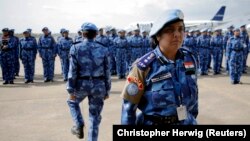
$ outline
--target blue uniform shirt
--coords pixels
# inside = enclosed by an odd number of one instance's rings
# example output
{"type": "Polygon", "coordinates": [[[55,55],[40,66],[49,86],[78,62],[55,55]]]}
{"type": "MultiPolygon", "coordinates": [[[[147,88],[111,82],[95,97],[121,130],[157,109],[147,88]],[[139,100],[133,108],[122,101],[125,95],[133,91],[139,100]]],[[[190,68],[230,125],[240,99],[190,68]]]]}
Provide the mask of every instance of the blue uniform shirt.
{"type": "Polygon", "coordinates": [[[70,52],[70,67],[68,76],[67,91],[71,94],[73,94],[79,90],[82,84],[77,84],[78,80],[82,77],[104,77],[105,85],[107,94],[108,94],[111,88],[111,81],[109,65],[110,65],[110,60],[109,53],[108,49],[101,45],[101,44],[97,43],[93,40],[87,40],[87,39],[83,41],[75,44],[71,47],[70,52]]]}
{"type": "Polygon", "coordinates": [[[122,117],[122,124],[135,124],[136,119],[135,114],[137,107],[144,115],[163,116],[173,116],[177,115],[176,110],[180,105],[185,105],[187,108],[187,119],[182,120],[180,124],[196,124],[196,118],[198,114],[198,98],[197,75],[197,65],[196,61],[194,57],[188,50],[181,48],[178,52],[176,56],[176,62],[172,61],[164,57],[158,46],[156,49],[148,53],[139,59],[139,60],[132,69],[129,75],[128,75],[126,84],[122,93],[124,99],[122,117]]]}

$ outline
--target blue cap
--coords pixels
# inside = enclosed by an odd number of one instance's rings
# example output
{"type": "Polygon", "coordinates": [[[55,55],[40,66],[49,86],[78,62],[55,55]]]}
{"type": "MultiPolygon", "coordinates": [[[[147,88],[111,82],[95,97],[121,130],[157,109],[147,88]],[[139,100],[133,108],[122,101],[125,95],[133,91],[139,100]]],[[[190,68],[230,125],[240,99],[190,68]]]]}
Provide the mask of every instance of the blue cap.
{"type": "Polygon", "coordinates": [[[60,33],[63,33],[66,29],[65,28],[61,28],[60,31],[60,33]]]}
{"type": "Polygon", "coordinates": [[[244,24],[240,26],[241,28],[246,26],[246,24],[244,24]]]}
{"type": "Polygon", "coordinates": [[[43,29],[42,27],[42,31],[49,30],[48,27],[44,27],[43,29]]]}
{"type": "Polygon", "coordinates": [[[30,30],[27,29],[23,31],[23,35],[25,33],[30,33],[30,30]]]}
{"type": "Polygon", "coordinates": [[[31,33],[33,31],[31,30],[33,29],[29,28],[26,30],[29,31],[31,33]]]}
{"type": "Polygon", "coordinates": [[[8,31],[14,32],[15,30],[16,29],[11,29],[8,31]]]}
{"type": "Polygon", "coordinates": [[[86,31],[91,30],[98,31],[98,29],[95,24],[86,22],[87,23],[82,24],[81,29],[82,31],[86,31]]]}
{"type": "Polygon", "coordinates": [[[127,31],[123,29],[120,29],[119,28],[118,33],[122,32],[126,32],[127,31]]]}
{"type": "Polygon", "coordinates": [[[234,27],[235,26],[231,25],[227,28],[230,29],[234,29],[234,27]]]}
{"type": "Polygon", "coordinates": [[[63,33],[69,33],[69,30],[64,29],[62,32],[63,33]]]}
{"type": "Polygon", "coordinates": [[[2,32],[9,32],[9,29],[8,28],[4,28],[3,27],[2,32]]]}
{"type": "Polygon", "coordinates": [[[151,30],[149,35],[151,36],[151,37],[156,35],[164,26],[171,23],[175,21],[181,20],[182,22],[184,19],[184,15],[182,11],[178,9],[171,9],[173,10],[168,10],[163,13],[153,24],[153,26],[151,30]]]}
{"type": "Polygon", "coordinates": [[[216,29],[213,31],[217,32],[221,32],[223,30],[221,29],[216,29]]]}
{"type": "Polygon", "coordinates": [[[233,31],[240,31],[240,29],[238,28],[234,28],[233,31]]]}

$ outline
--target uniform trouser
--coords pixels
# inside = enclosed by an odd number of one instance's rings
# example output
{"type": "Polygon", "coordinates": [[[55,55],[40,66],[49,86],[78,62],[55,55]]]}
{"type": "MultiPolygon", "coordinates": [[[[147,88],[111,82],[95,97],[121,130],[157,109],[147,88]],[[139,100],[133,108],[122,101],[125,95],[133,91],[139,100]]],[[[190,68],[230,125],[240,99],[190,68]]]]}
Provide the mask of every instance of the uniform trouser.
{"type": "Polygon", "coordinates": [[[48,79],[52,80],[54,77],[54,68],[55,58],[48,59],[46,58],[42,58],[43,67],[44,71],[44,79],[48,79]]]}
{"type": "Polygon", "coordinates": [[[210,48],[208,54],[208,68],[211,67],[212,56],[213,52],[210,48]]]}
{"type": "Polygon", "coordinates": [[[244,47],[243,54],[243,71],[246,71],[247,67],[246,69],[247,64],[247,60],[249,51],[247,47],[245,49],[244,47]]]}
{"type": "Polygon", "coordinates": [[[221,47],[220,52],[219,60],[220,68],[222,66],[223,58],[224,51],[221,47]]]}
{"type": "Polygon", "coordinates": [[[200,48],[200,56],[199,54],[200,60],[199,59],[200,63],[200,72],[203,73],[208,73],[208,61],[209,49],[205,48],[200,48]]]}
{"type": "Polygon", "coordinates": [[[229,62],[230,58],[229,49],[226,48],[225,55],[225,63],[226,71],[229,71],[229,62]]]}
{"type": "Polygon", "coordinates": [[[24,67],[25,79],[26,80],[33,80],[34,78],[35,62],[35,58],[32,53],[31,54],[26,56],[22,56],[22,63],[24,67]]]}
{"type": "Polygon", "coordinates": [[[20,68],[20,64],[18,55],[15,55],[14,59],[15,57],[14,65],[15,63],[15,74],[19,74],[20,68]]]}
{"type": "Polygon", "coordinates": [[[130,64],[131,66],[133,62],[137,60],[136,59],[140,58],[142,56],[141,51],[142,50],[139,46],[138,48],[132,47],[131,52],[131,58],[130,62],[131,60],[130,64]]]}
{"type": "Polygon", "coordinates": [[[15,70],[15,66],[13,65],[16,65],[12,62],[14,62],[14,55],[12,51],[8,51],[6,52],[2,52],[1,55],[1,64],[2,72],[3,80],[8,81],[13,81],[14,77],[15,70]]]}
{"type": "Polygon", "coordinates": [[[116,54],[116,65],[117,75],[120,76],[125,76],[127,67],[126,56],[126,49],[117,49],[116,54]]]}
{"type": "Polygon", "coordinates": [[[233,51],[230,53],[229,68],[229,72],[231,80],[232,81],[240,81],[240,78],[242,74],[243,66],[243,51],[237,51],[239,52],[233,51]]]}
{"type": "Polygon", "coordinates": [[[61,61],[62,70],[63,74],[63,78],[66,79],[68,78],[69,66],[69,58],[65,57],[66,58],[62,58],[60,59],[61,61]]]}
{"type": "Polygon", "coordinates": [[[79,105],[86,97],[88,97],[89,111],[89,124],[88,137],[88,141],[97,141],[98,139],[99,130],[99,126],[101,122],[102,117],[101,116],[102,109],[103,109],[105,93],[104,95],[105,87],[105,86],[104,82],[95,80],[95,82],[86,80],[81,80],[76,83],[81,84],[85,83],[85,85],[81,87],[82,91],[75,94],[76,98],[75,100],[68,100],[67,102],[70,109],[71,115],[74,122],[77,127],[80,127],[85,125],[84,120],[81,113],[81,109],[79,105]]]}
{"type": "Polygon", "coordinates": [[[216,73],[220,72],[221,60],[219,60],[223,57],[221,57],[222,53],[221,54],[222,50],[221,47],[213,47],[213,54],[212,52],[213,56],[213,71],[216,73]]]}

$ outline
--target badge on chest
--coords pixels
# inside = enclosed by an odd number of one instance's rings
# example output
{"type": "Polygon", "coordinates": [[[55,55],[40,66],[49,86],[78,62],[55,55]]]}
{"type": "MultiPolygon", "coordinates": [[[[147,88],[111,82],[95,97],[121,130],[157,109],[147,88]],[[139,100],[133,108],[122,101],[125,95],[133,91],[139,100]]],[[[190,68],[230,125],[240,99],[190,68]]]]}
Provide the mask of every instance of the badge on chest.
{"type": "Polygon", "coordinates": [[[167,79],[172,77],[171,73],[170,72],[153,78],[151,80],[152,83],[156,82],[167,79]]]}

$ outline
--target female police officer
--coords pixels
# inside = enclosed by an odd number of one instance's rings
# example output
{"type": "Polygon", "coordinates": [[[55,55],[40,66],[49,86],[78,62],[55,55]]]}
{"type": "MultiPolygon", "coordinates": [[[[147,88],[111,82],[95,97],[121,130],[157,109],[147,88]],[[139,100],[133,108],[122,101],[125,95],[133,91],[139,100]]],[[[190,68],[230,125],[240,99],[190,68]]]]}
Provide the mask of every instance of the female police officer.
{"type": "Polygon", "coordinates": [[[129,75],[128,75],[126,84],[122,93],[123,100],[121,122],[123,124],[134,124],[155,125],[178,124],[197,124],[196,119],[198,112],[198,99],[197,76],[197,64],[194,56],[186,49],[180,48],[183,42],[184,30],[185,29],[183,19],[184,17],[182,11],[176,9],[167,11],[154,23],[150,33],[150,35],[155,41],[157,45],[155,49],[142,57],[136,61],[129,75]],[[137,107],[141,112],[137,118],[136,113],[137,107]]]}
{"type": "Polygon", "coordinates": [[[70,66],[68,75],[67,90],[69,94],[69,98],[68,103],[73,120],[75,124],[71,130],[71,132],[79,138],[84,138],[83,129],[84,125],[84,121],[82,117],[81,110],[79,105],[82,100],[88,97],[89,105],[89,120],[88,141],[97,141],[99,128],[99,125],[101,121],[101,112],[103,108],[104,99],[108,98],[111,85],[110,70],[109,68],[110,64],[110,60],[108,50],[100,44],[95,41],[94,39],[97,33],[97,28],[94,24],[90,23],[84,23],[82,26],[83,35],[87,39],[75,43],[70,50],[70,66]]]}

